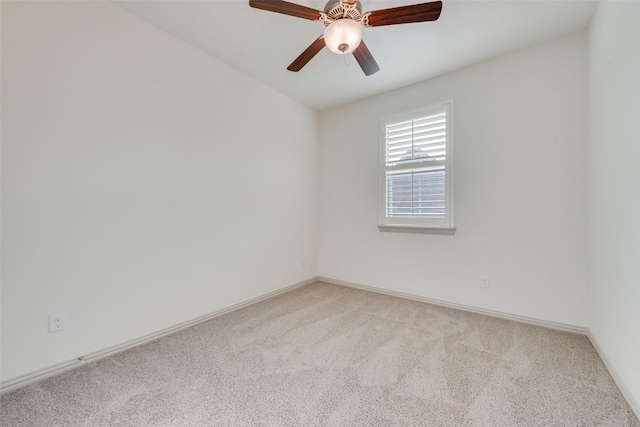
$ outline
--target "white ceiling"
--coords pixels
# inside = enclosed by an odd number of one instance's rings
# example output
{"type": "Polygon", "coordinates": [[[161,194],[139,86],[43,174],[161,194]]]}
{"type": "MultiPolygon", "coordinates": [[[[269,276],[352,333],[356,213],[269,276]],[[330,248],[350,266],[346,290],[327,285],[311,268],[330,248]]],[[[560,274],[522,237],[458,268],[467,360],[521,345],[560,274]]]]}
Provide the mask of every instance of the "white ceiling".
{"type": "MultiPolygon", "coordinates": [[[[113,1],[130,12],[307,106],[319,111],[427,79],[504,53],[582,30],[588,27],[597,3],[592,1],[549,1],[535,0],[481,1],[444,0],[441,18],[434,22],[416,23],[364,29],[363,38],[381,68],[377,74],[366,77],[351,54],[344,58],[324,49],[298,73],[287,71],[286,67],[324,31],[322,23],[251,8],[248,0],[215,0],[131,1],[113,1]]],[[[363,12],[417,3],[421,0],[362,0],[363,12]]],[[[318,10],[324,9],[324,0],[291,0],[318,10]]]]}

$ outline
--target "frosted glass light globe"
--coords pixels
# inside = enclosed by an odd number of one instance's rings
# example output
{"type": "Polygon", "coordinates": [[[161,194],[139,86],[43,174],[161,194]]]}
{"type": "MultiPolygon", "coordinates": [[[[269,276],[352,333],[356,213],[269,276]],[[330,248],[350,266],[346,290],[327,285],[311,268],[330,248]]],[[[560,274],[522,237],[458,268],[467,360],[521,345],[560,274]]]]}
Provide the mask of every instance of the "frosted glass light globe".
{"type": "Polygon", "coordinates": [[[327,47],[333,52],[339,54],[345,54],[353,52],[357,48],[361,41],[362,37],[362,27],[360,23],[351,19],[345,18],[334,21],[326,28],[324,34],[324,39],[327,47]]]}

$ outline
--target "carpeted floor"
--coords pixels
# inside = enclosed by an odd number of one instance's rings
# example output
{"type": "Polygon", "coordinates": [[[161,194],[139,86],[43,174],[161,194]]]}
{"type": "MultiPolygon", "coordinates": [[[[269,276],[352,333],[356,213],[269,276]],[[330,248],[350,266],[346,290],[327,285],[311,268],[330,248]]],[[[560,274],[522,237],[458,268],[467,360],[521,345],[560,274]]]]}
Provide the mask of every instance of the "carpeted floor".
{"type": "Polygon", "coordinates": [[[244,308],[148,344],[0,396],[0,426],[322,426],[640,426],[623,399],[589,341],[581,336],[324,283],[314,283],[244,308]]]}

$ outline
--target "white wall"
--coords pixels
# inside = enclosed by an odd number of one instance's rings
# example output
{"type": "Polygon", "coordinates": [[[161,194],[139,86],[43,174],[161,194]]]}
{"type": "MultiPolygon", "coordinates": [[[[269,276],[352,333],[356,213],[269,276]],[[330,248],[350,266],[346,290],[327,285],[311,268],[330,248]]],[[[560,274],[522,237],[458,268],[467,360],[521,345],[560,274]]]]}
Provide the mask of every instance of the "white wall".
{"type": "Polygon", "coordinates": [[[640,410],[640,119],[640,2],[600,2],[589,32],[589,134],[587,175],[588,179],[588,208],[590,295],[589,328],[613,368],[617,371],[636,406],[636,411],[640,410]]]}
{"type": "Polygon", "coordinates": [[[2,2],[2,381],[192,319],[315,276],[316,238],[317,114],[107,2],[2,2]],[[67,311],[70,323],[66,331],[48,334],[48,313],[67,311]]]}
{"type": "Polygon", "coordinates": [[[433,79],[322,113],[320,117],[319,190],[320,203],[318,273],[322,276],[487,309],[579,326],[587,326],[587,290],[585,268],[585,161],[587,98],[587,40],[584,32],[492,60],[433,79]],[[455,101],[455,220],[457,233],[451,236],[379,232],[377,227],[379,219],[379,120],[381,116],[418,108],[450,99],[455,101]],[[490,275],[491,290],[480,289],[480,274],[490,275]]]}

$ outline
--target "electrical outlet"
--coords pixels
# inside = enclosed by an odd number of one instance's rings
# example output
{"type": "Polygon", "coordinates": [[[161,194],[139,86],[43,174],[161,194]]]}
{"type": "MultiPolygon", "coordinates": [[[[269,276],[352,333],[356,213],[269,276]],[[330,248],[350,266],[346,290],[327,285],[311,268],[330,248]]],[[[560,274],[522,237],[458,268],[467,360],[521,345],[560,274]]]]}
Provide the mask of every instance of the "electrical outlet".
{"type": "Polygon", "coordinates": [[[483,275],[481,275],[480,278],[480,287],[484,289],[489,289],[490,287],[490,283],[489,276],[483,275]]]}
{"type": "Polygon", "coordinates": [[[59,312],[61,313],[50,314],[49,319],[49,333],[55,332],[66,329],[67,325],[67,316],[65,312],[59,312]]]}
{"type": "Polygon", "coordinates": [[[302,259],[302,266],[303,268],[306,267],[306,259],[302,259]]]}

